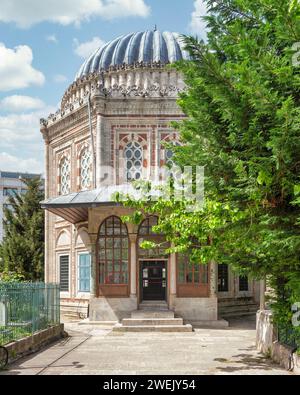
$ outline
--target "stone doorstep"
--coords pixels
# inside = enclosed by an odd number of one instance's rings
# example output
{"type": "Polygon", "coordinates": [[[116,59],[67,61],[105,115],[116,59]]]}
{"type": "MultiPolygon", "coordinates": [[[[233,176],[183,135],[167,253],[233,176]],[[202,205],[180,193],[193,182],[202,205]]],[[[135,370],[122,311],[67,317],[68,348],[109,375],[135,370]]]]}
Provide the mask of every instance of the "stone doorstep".
{"type": "Polygon", "coordinates": [[[217,320],[211,320],[195,321],[191,320],[187,321],[190,322],[192,326],[196,328],[195,329],[219,329],[224,329],[229,328],[229,322],[224,319],[221,319],[217,320]]]}
{"type": "Polygon", "coordinates": [[[88,318],[83,320],[79,322],[78,321],[78,325],[87,325],[104,326],[113,326],[117,324],[119,322],[117,321],[95,321],[89,320],[88,318]]]}
{"type": "Polygon", "coordinates": [[[114,332],[171,332],[177,333],[180,332],[193,332],[193,329],[191,325],[168,325],[162,326],[164,325],[134,326],[125,326],[121,324],[117,324],[113,329],[114,332]]]}
{"type": "Polygon", "coordinates": [[[147,310],[137,310],[132,312],[131,314],[131,318],[137,319],[148,318],[166,318],[164,319],[170,318],[168,319],[174,318],[174,312],[169,310],[165,310],[159,311],[151,309],[147,310]]]}
{"type": "Polygon", "coordinates": [[[129,319],[123,319],[122,322],[123,326],[172,326],[183,325],[183,319],[181,318],[131,318],[129,319]]]}
{"type": "Polygon", "coordinates": [[[256,312],[254,311],[252,312],[238,312],[232,313],[220,313],[219,316],[221,319],[234,318],[244,317],[251,316],[255,316],[256,312]]]}

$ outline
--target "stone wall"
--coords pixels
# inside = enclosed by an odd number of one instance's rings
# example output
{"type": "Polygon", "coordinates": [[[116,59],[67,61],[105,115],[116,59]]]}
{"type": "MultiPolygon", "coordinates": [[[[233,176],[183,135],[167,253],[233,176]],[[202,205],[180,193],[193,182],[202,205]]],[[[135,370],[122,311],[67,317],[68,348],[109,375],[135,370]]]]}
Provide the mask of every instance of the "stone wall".
{"type": "Polygon", "coordinates": [[[272,322],[272,312],[267,310],[261,310],[257,313],[256,336],[256,343],[257,349],[263,353],[271,358],[281,366],[288,370],[293,370],[296,375],[300,374],[300,357],[295,354],[292,354],[292,347],[282,344],[277,341],[277,334],[272,322]]]}
{"type": "Polygon", "coordinates": [[[90,321],[120,321],[124,318],[128,318],[131,316],[131,312],[137,310],[138,306],[136,297],[124,298],[106,298],[97,298],[91,299],[90,304],[90,313],[89,317],[90,321]]]}
{"type": "Polygon", "coordinates": [[[9,361],[10,363],[24,356],[37,351],[43,347],[56,340],[58,340],[66,335],[64,331],[64,324],[59,324],[61,325],[54,326],[36,333],[29,337],[27,337],[11,343],[5,346],[7,348],[9,355],[9,361]]]}

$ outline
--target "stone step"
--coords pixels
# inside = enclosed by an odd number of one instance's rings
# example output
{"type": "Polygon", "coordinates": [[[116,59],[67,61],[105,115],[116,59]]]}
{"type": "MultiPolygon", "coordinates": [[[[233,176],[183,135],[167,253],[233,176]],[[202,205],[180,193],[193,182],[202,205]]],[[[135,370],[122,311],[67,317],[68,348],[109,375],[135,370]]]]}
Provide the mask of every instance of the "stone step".
{"type": "Polygon", "coordinates": [[[148,307],[139,307],[139,311],[146,311],[144,312],[150,311],[150,312],[154,311],[161,312],[166,312],[170,310],[166,307],[166,308],[164,307],[150,306],[148,307]]]}
{"type": "Polygon", "coordinates": [[[167,303],[154,303],[156,302],[144,303],[144,302],[139,305],[139,309],[146,309],[150,308],[155,309],[168,309],[168,307],[167,303]]]}
{"type": "Polygon", "coordinates": [[[143,318],[137,319],[132,318],[130,319],[123,319],[122,321],[122,325],[125,326],[178,326],[183,325],[183,319],[181,318],[143,318]]]}
{"type": "Polygon", "coordinates": [[[236,318],[241,317],[252,316],[256,314],[256,311],[250,312],[252,311],[245,312],[246,311],[242,312],[235,312],[219,313],[219,317],[220,317],[224,319],[236,318]]]}
{"type": "Polygon", "coordinates": [[[225,306],[223,307],[236,306],[241,306],[254,305],[258,304],[252,299],[224,299],[218,301],[219,308],[225,306]]]}
{"type": "Polygon", "coordinates": [[[254,312],[256,311],[260,308],[256,305],[246,305],[242,306],[230,306],[222,307],[220,305],[218,310],[220,313],[233,312],[254,312]]]}
{"type": "Polygon", "coordinates": [[[135,319],[152,318],[152,319],[159,318],[163,318],[167,319],[170,318],[174,318],[174,312],[170,310],[155,310],[151,309],[147,310],[141,310],[133,311],[131,314],[131,318],[135,319]]]}
{"type": "Polygon", "coordinates": [[[189,325],[167,325],[163,326],[163,325],[141,326],[125,326],[121,324],[117,324],[113,329],[114,332],[163,332],[168,333],[175,332],[173,333],[180,332],[192,332],[193,330],[192,326],[188,324],[189,325]]]}

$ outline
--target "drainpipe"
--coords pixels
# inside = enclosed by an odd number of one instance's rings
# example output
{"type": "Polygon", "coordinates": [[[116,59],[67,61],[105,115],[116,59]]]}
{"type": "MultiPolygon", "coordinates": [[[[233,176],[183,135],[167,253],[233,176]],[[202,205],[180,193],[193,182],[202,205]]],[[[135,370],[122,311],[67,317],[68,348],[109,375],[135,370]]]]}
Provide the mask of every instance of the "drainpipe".
{"type": "Polygon", "coordinates": [[[92,127],[92,122],[91,103],[91,94],[89,94],[88,97],[88,106],[89,124],[90,136],[92,149],[93,165],[93,188],[96,189],[96,158],[94,144],[94,137],[92,127]]]}

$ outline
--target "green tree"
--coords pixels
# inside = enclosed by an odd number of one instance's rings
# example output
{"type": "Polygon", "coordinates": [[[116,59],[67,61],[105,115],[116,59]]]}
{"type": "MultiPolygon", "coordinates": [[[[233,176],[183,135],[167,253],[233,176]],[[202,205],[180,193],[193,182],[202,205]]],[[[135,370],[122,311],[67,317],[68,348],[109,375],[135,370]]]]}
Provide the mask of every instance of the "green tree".
{"type": "Polygon", "coordinates": [[[8,202],[11,208],[4,208],[4,224],[5,236],[2,244],[0,247],[0,272],[7,273],[15,273],[22,276],[26,281],[35,281],[43,279],[44,269],[44,213],[40,206],[40,201],[42,201],[44,196],[41,178],[23,179],[28,189],[25,194],[11,196],[8,202]]]}
{"type": "MultiPolygon", "coordinates": [[[[153,204],[134,204],[138,210],[134,218],[138,221],[143,211],[160,214],[158,230],[164,232],[175,245],[175,251],[190,251],[192,259],[202,263],[213,261],[229,264],[241,273],[248,273],[258,278],[267,275],[276,293],[275,318],[286,323],[291,323],[291,303],[300,301],[300,220],[300,204],[294,201],[299,189],[300,159],[300,67],[292,63],[294,43],[300,42],[300,5],[298,1],[278,0],[206,0],[209,11],[206,20],[209,28],[208,39],[206,43],[193,37],[185,37],[184,42],[192,60],[179,63],[176,67],[183,75],[188,90],[180,96],[179,103],[187,118],[181,122],[172,124],[180,133],[183,147],[173,147],[175,162],[181,166],[199,165],[205,167],[205,208],[191,214],[185,210],[187,203],[161,199],[153,204]]],[[[152,203],[150,196],[146,203],[152,203]]]]}

